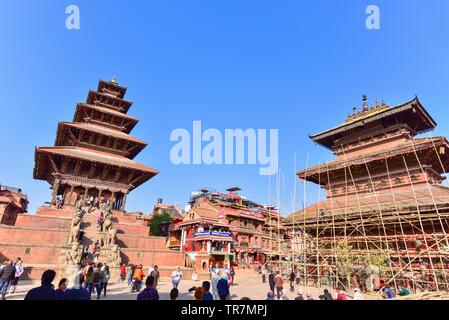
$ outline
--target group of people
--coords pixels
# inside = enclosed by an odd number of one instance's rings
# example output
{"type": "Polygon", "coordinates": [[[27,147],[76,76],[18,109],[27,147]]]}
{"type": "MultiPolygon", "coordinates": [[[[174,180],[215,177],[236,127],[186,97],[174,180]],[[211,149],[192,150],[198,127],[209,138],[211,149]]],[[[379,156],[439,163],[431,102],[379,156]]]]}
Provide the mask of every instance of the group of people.
{"type": "Polygon", "coordinates": [[[100,299],[102,292],[105,298],[107,293],[107,288],[111,274],[108,265],[100,263],[91,262],[85,266],[81,267],[75,278],[75,284],[79,284],[81,286],[86,289],[89,294],[96,293],[98,299],[100,299]]]}
{"type": "Polygon", "coordinates": [[[31,289],[26,295],[24,299],[27,300],[90,300],[91,296],[89,292],[86,288],[82,286],[82,278],[77,276],[75,280],[75,284],[72,288],[68,289],[68,279],[62,278],[59,282],[57,288],[52,284],[56,276],[56,272],[50,269],[43,272],[41,279],[41,286],[31,289]]]}
{"type": "MultiPolygon", "coordinates": [[[[158,284],[160,276],[158,265],[150,266],[148,271],[148,275],[145,281],[145,289],[140,292],[142,286],[142,282],[145,276],[143,270],[143,266],[140,264],[136,266],[132,265],[129,266],[128,284],[131,288],[131,292],[136,291],[140,293],[137,296],[137,300],[159,300],[159,293],[157,289],[158,284]]],[[[171,278],[173,287],[170,293],[170,300],[175,300],[179,297],[179,292],[178,287],[183,276],[183,274],[180,267],[177,267],[172,273],[171,278]]],[[[121,265],[120,277],[119,282],[125,281],[126,276],[126,268],[124,264],[121,265]]]]}
{"type": "Polygon", "coordinates": [[[42,275],[41,282],[41,286],[32,289],[25,295],[25,300],[91,300],[92,293],[96,293],[96,298],[100,299],[101,296],[106,297],[110,274],[109,266],[105,264],[93,262],[81,267],[75,276],[73,288],[68,288],[69,282],[68,278],[62,278],[56,288],[53,283],[57,273],[53,270],[46,270],[42,275]]]}
{"type": "Polygon", "coordinates": [[[24,271],[22,264],[22,260],[19,256],[15,261],[6,260],[0,267],[0,289],[1,299],[5,301],[9,289],[10,295],[14,293],[18,284],[20,278],[24,271]]]}
{"type": "MultiPolygon", "coordinates": [[[[48,270],[43,273],[41,281],[41,286],[33,289],[28,292],[25,299],[40,300],[90,300],[92,293],[96,294],[96,299],[107,296],[107,288],[111,275],[108,264],[90,262],[80,268],[75,277],[73,289],[68,288],[69,281],[65,278],[61,279],[56,288],[52,283],[56,275],[56,271],[48,270]]],[[[150,266],[146,277],[142,264],[136,265],[131,264],[127,267],[123,262],[120,267],[120,276],[117,283],[124,282],[128,274],[128,286],[131,292],[138,292],[137,300],[159,300],[159,293],[157,289],[160,277],[158,265],[150,266]],[[143,284],[145,287],[142,291],[143,284]]],[[[188,291],[193,293],[195,300],[231,300],[230,288],[233,284],[235,275],[235,269],[220,268],[216,265],[210,271],[210,281],[204,281],[200,287],[194,286],[188,291]]],[[[19,256],[15,261],[5,261],[0,267],[0,288],[1,298],[5,299],[7,293],[14,293],[20,278],[24,271],[22,260],[19,256]]],[[[284,279],[280,271],[259,269],[262,275],[262,282],[266,282],[268,277],[269,291],[265,300],[288,300],[284,286],[284,279]]],[[[171,283],[173,287],[170,292],[170,300],[176,300],[179,295],[179,286],[183,276],[182,268],[178,267],[171,273],[171,283]]],[[[337,286],[334,297],[327,288],[317,297],[321,300],[348,300],[348,294],[337,286]]],[[[290,273],[286,278],[289,283],[290,291],[294,293],[295,285],[300,285],[300,275],[298,271],[292,269],[290,273]]],[[[379,292],[384,299],[392,299],[396,298],[396,292],[386,283],[379,292]]],[[[311,294],[299,290],[294,300],[314,300],[311,294]]],[[[352,300],[364,300],[360,289],[355,288],[352,300]]],[[[410,294],[409,290],[402,286],[397,294],[402,296],[410,294]]],[[[195,272],[191,277],[196,283],[198,276],[195,272]]]]}
{"type": "MultiPolygon", "coordinates": [[[[267,294],[266,300],[288,300],[284,287],[284,279],[280,271],[269,270],[261,267],[257,270],[262,274],[262,282],[265,283],[268,273],[268,282],[270,290],[267,294]]],[[[290,291],[293,292],[295,291],[295,285],[300,285],[301,276],[300,269],[292,269],[288,276],[290,291]]],[[[307,293],[306,295],[302,290],[299,290],[294,300],[314,300],[311,294],[307,293]]],[[[335,300],[347,300],[347,293],[343,290],[338,287],[335,289],[336,293],[335,300]]],[[[334,299],[328,289],[325,289],[322,295],[318,296],[320,300],[334,300],[334,299]]],[[[353,299],[356,300],[363,300],[363,296],[359,289],[355,287],[353,299]]]]}

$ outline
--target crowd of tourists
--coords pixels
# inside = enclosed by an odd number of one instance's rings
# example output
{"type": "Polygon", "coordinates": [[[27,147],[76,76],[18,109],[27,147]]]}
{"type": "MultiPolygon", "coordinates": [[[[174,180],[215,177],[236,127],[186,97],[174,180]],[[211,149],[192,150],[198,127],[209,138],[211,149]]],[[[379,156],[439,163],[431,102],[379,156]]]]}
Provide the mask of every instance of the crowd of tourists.
{"type": "MultiPolygon", "coordinates": [[[[262,282],[266,284],[267,280],[269,285],[269,290],[267,294],[266,300],[288,300],[284,286],[284,278],[279,271],[270,270],[261,266],[256,270],[262,275],[262,282]]],[[[397,295],[402,296],[406,296],[410,294],[410,290],[405,286],[400,286],[398,294],[389,284],[386,284],[382,281],[380,281],[379,286],[374,288],[373,292],[377,293],[384,299],[395,299],[397,295]]],[[[348,300],[348,295],[346,291],[339,287],[335,287],[335,296],[332,296],[328,289],[325,289],[322,294],[317,297],[321,300],[348,300]]],[[[289,282],[289,288],[290,292],[295,292],[295,285],[299,286],[301,282],[301,273],[299,269],[292,269],[287,278],[289,282]]],[[[298,290],[295,300],[314,300],[311,294],[307,293],[305,295],[302,290],[298,290]]],[[[355,287],[353,291],[352,300],[364,300],[364,296],[360,288],[355,287]]]]}
{"type": "MultiPolygon", "coordinates": [[[[29,291],[25,296],[25,300],[90,300],[93,294],[97,300],[107,296],[107,288],[111,277],[111,273],[107,264],[91,262],[79,268],[75,276],[73,288],[68,288],[69,282],[66,278],[61,279],[56,286],[53,284],[56,274],[54,270],[47,270],[43,273],[40,286],[29,291]]],[[[137,300],[160,300],[158,286],[160,279],[160,272],[157,265],[151,266],[145,270],[142,264],[130,264],[126,266],[123,262],[120,267],[118,283],[127,282],[130,292],[137,292],[137,300]]],[[[230,289],[234,283],[236,273],[234,268],[220,267],[216,265],[209,267],[210,275],[210,281],[203,281],[200,286],[195,285],[198,280],[197,272],[193,271],[192,276],[193,286],[188,291],[197,300],[232,300],[230,289]]],[[[266,300],[290,300],[287,296],[287,289],[296,296],[293,300],[315,300],[311,293],[305,293],[299,287],[301,283],[301,273],[296,269],[292,269],[290,273],[284,277],[279,270],[268,269],[260,267],[257,271],[261,274],[263,283],[268,282],[269,290],[266,296],[266,300]]],[[[5,261],[0,268],[0,288],[1,298],[5,299],[6,295],[14,293],[24,269],[22,265],[22,260],[19,256],[15,261],[5,261]]],[[[179,286],[184,277],[183,271],[178,267],[171,272],[171,283],[170,300],[176,300],[179,296],[179,286]]],[[[400,287],[398,293],[386,283],[378,291],[384,299],[393,299],[398,295],[402,296],[411,294],[407,287],[400,287]]],[[[334,295],[330,293],[329,289],[325,289],[317,298],[321,300],[348,300],[348,293],[343,289],[336,286],[334,295]]],[[[351,296],[352,300],[363,300],[364,296],[359,288],[355,288],[351,296]]],[[[250,300],[244,296],[243,300],[250,300]]]]}
{"type": "Polygon", "coordinates": [[[41,281],[41,286],[30,290],[25,297],[25,300],[90,300],[92,294],[96,294],[96,299],[100,299],[102,295],[106,298],[107,292],[107,288],[110,278],[110,273],[109,266],[105,264],[92,262],[80,268],[75,276],[73,288],[68,289],[69,280],[63,277],[59,282],[56,288],[52,283],[56,275],[55,270],[47,270],[43,273],[41,281]]]}
{"type": "Polygon", "coordinates": [[[19,256],[15,261],[8,260],[4,261],[0,268],[0,289],[1,299],[5,301],[7,293],[13,294],[15,291],[18,284],[20,278],[24,271],[22,264],[22,260],[19,256]]]}

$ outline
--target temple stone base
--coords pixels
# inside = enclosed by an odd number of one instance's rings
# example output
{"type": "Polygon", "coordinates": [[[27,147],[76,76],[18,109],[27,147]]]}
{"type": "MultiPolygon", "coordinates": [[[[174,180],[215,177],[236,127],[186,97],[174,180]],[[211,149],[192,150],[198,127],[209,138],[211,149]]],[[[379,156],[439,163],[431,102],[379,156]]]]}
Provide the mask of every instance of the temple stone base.
{"type": "MultiPolygon", "coordinates": [[[[8,259],[13,260],[20,256],[24,262],[25,271],[22,278],[26,280],[39,280],[43,272],[48,269],[54,269],[57,273],[57,279],[68,278],[71,284],[79,266],[68,261],[66,257],[72,246],[70,242],[70,229],[75,209],[71,207],[60,209],[49,207],[40,207],[35,214],[19,214],[14,225],[8,225],[0,224],[0,262],[8,259]]],[[[119,211],[113,211],[113,225],[117,232],[115,244],[105,244],[101,247],[97,261],[108,264],[111,271],[111,281],[117,281],[119,277],[120,262],[127,264],[142,264],[146,274],[149,266],[158,265],[162,278],[169,279],[172,272],[177,266],[182,267],[185,277],[190,278],[194,267],[185,267],[184,253],[167,249],[166,238],[150,236],[147,224],[139,215],[129,214],[119,211]]],[[[79,245],[78,249],[80,257],[83,246],[88,245],[92,248],[96,240],[105,239],[107,233],[98,229],[96,225],[97,211],[85,214],[81,227],[85,233],[83,241],[79,245]]]]}

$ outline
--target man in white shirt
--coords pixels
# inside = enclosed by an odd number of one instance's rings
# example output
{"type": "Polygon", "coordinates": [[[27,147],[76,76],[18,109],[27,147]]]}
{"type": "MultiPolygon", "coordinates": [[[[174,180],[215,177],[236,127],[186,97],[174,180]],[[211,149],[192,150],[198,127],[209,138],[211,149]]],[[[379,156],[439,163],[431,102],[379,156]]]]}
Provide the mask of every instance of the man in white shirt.
{"type": "Polygon", "coordinates": [[[171,276],[172,280],[173,287],[176,288],[177,288],[183,276],[183,274],[179,265],[175,271],[174,270],[171,276]]]}

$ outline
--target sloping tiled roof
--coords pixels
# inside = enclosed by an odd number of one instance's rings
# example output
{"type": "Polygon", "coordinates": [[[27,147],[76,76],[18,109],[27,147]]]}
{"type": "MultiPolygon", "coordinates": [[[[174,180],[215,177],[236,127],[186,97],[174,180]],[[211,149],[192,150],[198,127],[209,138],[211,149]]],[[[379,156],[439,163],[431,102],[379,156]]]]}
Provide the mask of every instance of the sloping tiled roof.
{"type": "Polygon", "coordinates": [[[340,169],[354,165],[367,163],[374,160],[383,159],[402,154],[421,150],[423,149],[436,147],[442,145],[449,145],[449,143],[445,137],[434,137],[430,138],[418,138],[408,142],[399,145],[394,148],[383,152],[375,151],[364,154],[361,156],[348,159],[339,159],[323,164],[316,165],[296,173],[302,178],[315,174],[319,172],[323,173],[325,171],[340,169]]]}
{"type": "Polygon", "coordinates": [[[116,130],[104,127],[104,126],[89,123],[73,122],[60,122],[60,126],[67,126],[84,130],[97,132],[102,134],[111,136],[127,140],[146,145],[147,143],[126,133],[116,130]]]}
{"type": "Polygon", "coordinates": [[[429,187],[422,187],[413,189],[401,190],[397,190],[393,193],[389,192],[382,192],[360,195],[358,197],[354,195],[346,197],[335,197],[332,199],[328,198],[312,205],[302,210],[297,211],[287,217],[289,221],[299,223],[306,221],[346,215],[357,213],[374,212],[380,212],[399,211],[409,209],[416,210],[416,206],[429,206],[431,207],[449,204],[449,188],[441,185],[432,185],[429,187]]]}
{"type": "Polygon", "coordinates": [[[127,114],[117,111],[113,109],[108,108],[95,105],[86,103],[79,103],[78,102],[77,107],[83,105],[81,106],[86,106],[93,109],[106,113],[117,116],[122,118],[126,118],[132,120],[138,121],[137,119],[127,114]]]}
{"type": "Polygon", "coordinates": [[[65,146],[63,147],[40,147],[36,148],[36,153],[48,153],[71,157],[74,158],[83,159],[96,162],[115,165],[121,167],[129,168],[146,172],[157,174],[158,172],[157,170],[135,161],[124,157],[106,153],[98,151],[94,151],[86,148],[65,146]]]}
{"type": "Polygon", "coordinates": [[[330,148],[332,144],[329,140],[331,137],[364,125],[371,122],[377,121],[382,118],[389,117],[404,112],[411,112],[413,109],[413,114],[420,117],[422,120],[417,128],[415,133],[419,133],[436,127],[436,123],[421,104],[416,96],[414,99],[393,107],[387,108],[380,112],[372,114],[349,123],[344,123],[338,126],[317,134],[311,135],[310,137],[313,141],[322,145],[325,147],[330,148]]]}

